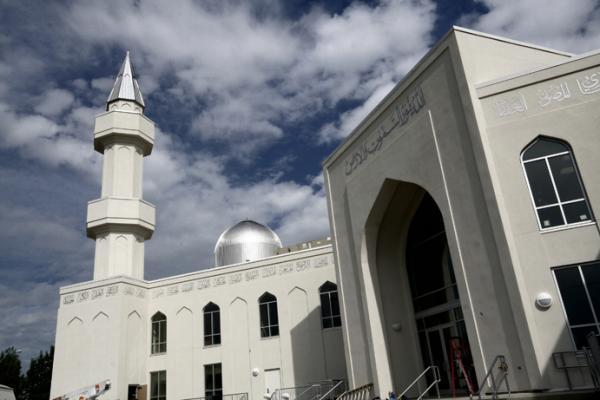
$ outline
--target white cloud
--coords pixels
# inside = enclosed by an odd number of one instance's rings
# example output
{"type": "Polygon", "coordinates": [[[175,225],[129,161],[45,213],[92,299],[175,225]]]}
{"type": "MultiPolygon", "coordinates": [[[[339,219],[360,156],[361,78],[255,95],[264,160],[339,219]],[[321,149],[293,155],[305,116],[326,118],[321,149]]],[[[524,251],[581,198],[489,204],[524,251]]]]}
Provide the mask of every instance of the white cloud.
{"type": "Polygon", "coordinates": [[[597,0],[579,0],[575,1],[553,0],[480,0],[490,11],[482,16],[476,15],[464,20],[476,29],[542,45],[576,53],[597,49],[600,42],[600,11],[597,0]]]}
{"type": "Polygon", "coordinates": [[[51,89],[46,92],[41,98],[39,103],[34,107],[37,112],[46,116],[52,117],[60,115],[72,105],[74,101],[74,97],[72,93],[63,89],[51,89]]]}
{"type": "Polygon", "coordinates": [[[7,104],[0,103],[0,148],[17,148],[22,156],[40,161],[47,165],[55,167],[64,165],[68,165],[76,170],[95,175],[99,172],[97,166],[100,158],[95,155],[91,147],[90,136],[92,121],[81,122],[82,113],[86,119],[90,116],[83,108],[74,109],[67,118],[67,124],[61,125],[42,115],[30,114],[20,114],[11,109],[7,104]],[[79,131],[83,126],[84,132],[79,131]]]}
{"type": "Polygon", "coordinates": [[[205,106],[195,119],[192,130],[202,138],[226,142],[238,149],[241,142],[246,153],[263,148],[283,136],[283,126],[332,108],[343,98],[368,99],[374,90],[386,82],[397,80],[408,68],[403,60],[412,60],[422,54],[428,46],[435,16],[435,8],[431,0],[386,0],[373,7],[356,2],[337,15],[329,15],[317,7],[296,21],[287,21],[276,12],[256,13],[251,4],[229,1],[206,4],[189,1],[178,2],[178,8],[160,1],[74,3],[64,21],[83,40],[104,46],[115,44],[131,49],[141,83],[150,85],[149,91],[155,91],[161,78],[171,73],[177,77],[170,93],[177,93],[181,101],[200,101],[205,106]]]}
{"type": "Polygon", "coordinates": [[[326,141],[333,141],[345,137],[351,133],[359,124],[394,87],[394,83],[389,82],[381,86],[376,89],[363,104],[342,114],[336,122],[329,123],[322,127],[320,134],[321,140],[326,141]]]}
{"type": "Polygon", "coordinates": [[[147,277],[165,276],[213,266],[212,250],[219,234],[230,225],[245,218],[251,218],[275,228],[285,243],[289,244],[328,235],[329,230],[321,179],[315,178],[304,184],[281,180],[277,177],[251,182],[233,182],[227,175],[224,164],[226,159],[188,151],[178,145],[168,133],[162,131],[157,133],[157,145],[151,156],[146,159],[145,198],[158,205],[156,233],[147,246],[147,277]]]}

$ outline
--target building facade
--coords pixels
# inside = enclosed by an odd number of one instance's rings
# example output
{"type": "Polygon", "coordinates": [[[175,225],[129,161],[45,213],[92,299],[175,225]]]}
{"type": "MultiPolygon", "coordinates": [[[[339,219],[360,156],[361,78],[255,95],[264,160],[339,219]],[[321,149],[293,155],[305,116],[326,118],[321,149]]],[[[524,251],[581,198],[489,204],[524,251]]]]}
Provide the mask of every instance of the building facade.
{"type": "MultiPolygon", "coordinates": [[[[600,302],[600,234],[594,214],[600,211],[600,181],[596,178],[600,165],[600,54],[594,53],[578,56],[455,27],[420,61],[323,164],[342,307],[344,341],[351,388],[373,381],[379,395],[406,387],[428,364],[440,366],[442,389],[451,387],[457,353],[461,359],[472,384],[480,383],[498,354],[506,357],[512,390],[566,390],[565,374],[554,365],[553,354],[577,350],[586,344],[586,334],[599,332],[600,302]]],[[[592,383],[581,374],[581,386],[592,383]]],[[[454,386],[467,387],[465,378],[454,386]]]]}
{"type": "Polygon", "coordinates": [[[51,398],[109,379],[112,387],[102,398],[152,400],[205,398],[219,400],[225,395],[238,394],[230,400],[260,399],[278,389],[295,387],[325,380],[346,380],[346,373],[335,270],[330,240],[322,240],[284,248],[276,234],[267,227],[252,221],[242,221],[224,232],[215,245],[215,268],[152,281],[144,280],[144,242],[152,237],[155,221],[154,206],[142,199],[143,158],[151,154],[154,136],[154,125],[143,113],[145,105],[127,54],[107,103],[106,112],[97,117],[94,135],[95,149],[104,155],[101,198],[88,203],[87,233],[96,243],[93,280],[61,288],[58,314],[51,398]]]}

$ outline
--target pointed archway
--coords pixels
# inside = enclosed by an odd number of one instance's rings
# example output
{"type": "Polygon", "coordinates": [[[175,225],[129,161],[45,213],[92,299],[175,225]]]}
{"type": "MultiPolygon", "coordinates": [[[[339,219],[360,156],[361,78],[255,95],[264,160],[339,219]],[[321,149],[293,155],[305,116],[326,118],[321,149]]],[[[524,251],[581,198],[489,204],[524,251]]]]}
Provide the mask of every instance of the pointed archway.
{"type": "MultiPolygon", "coordinates": [[[[422,187],[412,183],[389,180],[385,182],[367,223],[366,236],[367,261],[371,274],[386,345],[393,388],[398,389],[406,387],[415,377],[429,365],[439,366],[442,377],[441,388],[450,389],[452,374],[451,345],[459,347],[468,373],[473,381],[474,375],[469,343],[456,282],[452,251],[448,244],[443,215],[432,196],[422,187]]],[[[467,384],[464,378],[454,380],[459,388],[467,384]]]]}

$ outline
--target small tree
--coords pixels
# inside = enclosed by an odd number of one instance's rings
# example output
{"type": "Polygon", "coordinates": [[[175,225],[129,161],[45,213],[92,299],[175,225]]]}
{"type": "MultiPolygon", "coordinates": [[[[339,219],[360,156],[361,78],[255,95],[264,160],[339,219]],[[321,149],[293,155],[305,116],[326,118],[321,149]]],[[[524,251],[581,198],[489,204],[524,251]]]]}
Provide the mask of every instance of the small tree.
{"type": "Polygon", "coordinates": [[[14,391],[16,397],[20,399],[22,385],[21,384],[21,363],[19,355],[17,351],[14,347],[9,347],[0,353],[0,384],[2,384],[11,387],[14,391]]]}
{"type": "Polygon", "coordinates": [[[30,366],[24,379],[24,387],[25,385],[23,396],[25,400],[48,400],[50,397],[50,388],[52,375],[52,371],[54,351],[54,346],[52,346],[48,352],[40,352],[39,356],[31,360],[30,366]]]}

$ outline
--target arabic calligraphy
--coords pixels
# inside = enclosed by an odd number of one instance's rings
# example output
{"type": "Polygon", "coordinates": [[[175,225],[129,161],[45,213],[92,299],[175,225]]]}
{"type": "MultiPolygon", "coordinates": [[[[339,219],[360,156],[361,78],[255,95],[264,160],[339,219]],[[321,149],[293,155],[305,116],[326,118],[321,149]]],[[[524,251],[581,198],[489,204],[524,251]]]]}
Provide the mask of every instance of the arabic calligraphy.
{"type": "Polygon", "coordinates": [[[503,99],[496,100],[495,105],[496,111],[498,116],[501,117],[509,116],[516,113],[521,113],[527,111],[527,105],[524,96],[521,94],[519,94],[514,96],[503,99]]]}
{"type": "Polygon", "coordinates": [[[383,121],[375,130],[378,134],[371,140],[367,140],[354,151],[351,156],[346,159],[345,164],[345,172],[347,176],[351,174],[371,155],[382,149],[384,139],[395,129],[404,125],[425,106],[426,102],[422,89],[420,87],[408,96],[404,102],[399,103],[393,107],[391,115],[388,119],[383,121]]]}
{"type": "Polygon", "coordinates": [[[541,107],[545,107],[554,102],[560,102],[571,97],[571,94],[567,82],[562,82],[558,85],[551,85],[544,88],[538,90],[538,103],[541,107]]]}
{"type": "Polygon", "coordinates": [[[596,72],[589,75],[587,75],[581,78],[576,79],[577,81],[580,92],[585,95],[589,95],[600,91],[600,72],[596,72]]]}

